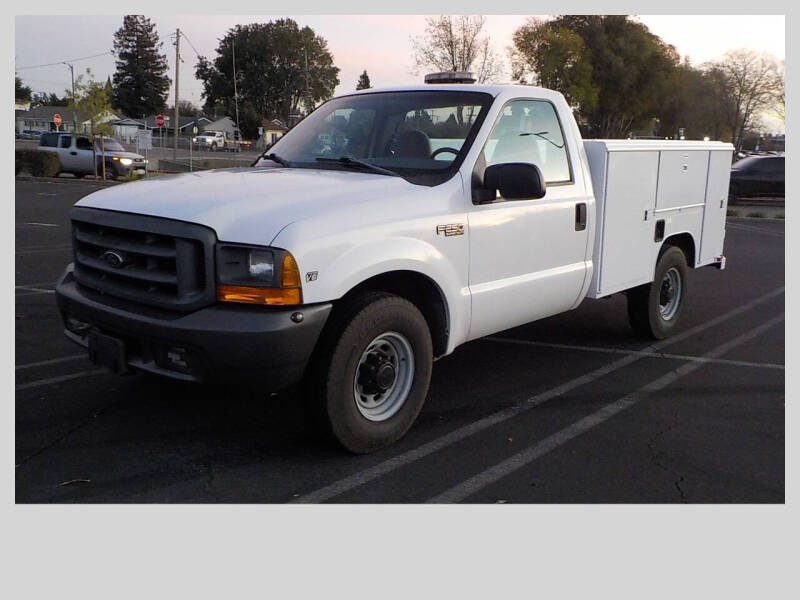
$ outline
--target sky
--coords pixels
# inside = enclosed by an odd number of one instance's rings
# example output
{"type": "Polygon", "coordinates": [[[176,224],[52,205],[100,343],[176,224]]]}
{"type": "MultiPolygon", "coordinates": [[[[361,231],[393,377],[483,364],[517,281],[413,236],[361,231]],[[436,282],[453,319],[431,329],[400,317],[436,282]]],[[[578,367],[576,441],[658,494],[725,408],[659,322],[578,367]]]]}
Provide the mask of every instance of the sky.
{"type": "MultiPolygon", "coordinates": [[[[202,84],[193,76],[198,54],[213,58],[219,39],[234,25],[291,17],[302,26],[307,25],[327,40],[335,65],[340,68],[338,94],[355,89],[358,76],[364,69],[368,71],[373,87],[419,83],[423,76],[414,74],[410,37],[424,33],[426,17],[419,15],[268,15],[252,16],[196,15],[149,16],[155,24],[170,65],[170,77],[174,77],[175,61],[173,41],[176,28],[180,28],[191,43],[181,42],[180,97],[201,106],[202,84]]],[[[63,16],[16,16],[15,25],[15,65],[25,84],[38,91],[63,93],[70,85],[70,71],[62,64],[37,68],[28,67],[97,55],[111,50],[114,32],[122,25],[122,16],[89,15],[63,16]]],[[[781,15],[766,16],[750,15],[641,15],[636,17],[695,64],[719,58],[729,49],[743,47],[767,52],[779,59],[785,59],[785,18],[781,15]]],[[[486,15],[486,29],[499,53],[505,57],[515,29],[525,22],[527,15],[486,15]]],[[[89,66],[95,78],[105,80],[115,69],[113,56],[106,55],[74,62],[76,76],[89,66]]],[[[175,91],[171,89],[168,102],[172,104],[175,91]]],[[[502,81],[511,79],[507,68],[502,81]]]]}

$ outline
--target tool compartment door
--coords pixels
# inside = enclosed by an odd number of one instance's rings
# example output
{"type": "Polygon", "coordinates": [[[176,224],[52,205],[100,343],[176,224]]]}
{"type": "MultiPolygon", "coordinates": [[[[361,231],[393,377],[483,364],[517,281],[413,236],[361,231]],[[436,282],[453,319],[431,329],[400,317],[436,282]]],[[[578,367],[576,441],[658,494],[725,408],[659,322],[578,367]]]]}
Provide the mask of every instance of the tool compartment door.
{"type": "Polygon", "coordinates": [[[711,151],[709,159],[708,176],[702,230],[702,239],[700,248],[698,265],[714,263],[716,257],[722,255],[725,232],[725,224],[730,177],[731,151],[711,151]]]}
{"type": "Polygon", "coordinates": [[[652,253],[654,226],[653,212],[655,207],[658,182],[659,151],[620,151],[609,153],[608,160],[602,230],[599,295],[604,296],[652,281],[653,271],[652,253]]]}

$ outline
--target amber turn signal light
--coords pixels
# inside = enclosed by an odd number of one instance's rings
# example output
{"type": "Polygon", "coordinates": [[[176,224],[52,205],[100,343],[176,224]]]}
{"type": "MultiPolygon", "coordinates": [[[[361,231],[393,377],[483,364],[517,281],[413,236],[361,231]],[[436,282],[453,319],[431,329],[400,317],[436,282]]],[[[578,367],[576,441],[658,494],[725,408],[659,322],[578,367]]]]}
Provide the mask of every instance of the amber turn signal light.
{"type": "Polygon", "coordinates": [[[300,274],[298,266],[292,255],[286,252],[280,264],[280,287],[262,287],[235,285],[218,285],[217,290],[217,297],[218,301],[266,305],[298,305],[302,303],[302,296],[300,274]]]}
{"type": "Polygon", "coordinates": [[[217,299],[220,301],[267,305],[297,305],[301,303],[301,290],[298,288],[267,288],[244,286],[220,285],[217,289],[217,299]]]}

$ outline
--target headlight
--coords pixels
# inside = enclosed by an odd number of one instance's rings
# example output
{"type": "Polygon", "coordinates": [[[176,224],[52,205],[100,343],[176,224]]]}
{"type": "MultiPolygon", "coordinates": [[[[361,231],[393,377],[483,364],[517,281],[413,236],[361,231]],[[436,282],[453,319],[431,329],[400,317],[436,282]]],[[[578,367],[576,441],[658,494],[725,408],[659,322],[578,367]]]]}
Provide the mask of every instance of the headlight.
{"type": "Polygon", "coordinates": [[[220,244],[217,248],[217,297],[218,301],[273,305],[296,305],[302,303],[302,295],[299,270],[293,256],[287,251],[281,249],[220,244]]]}
{"type": "Polygon", "coordinates": [[[119,161],[122,165],[128,166],[132,164],[133,162],[133,160],[129,158],[120,158],[119,161]]]}

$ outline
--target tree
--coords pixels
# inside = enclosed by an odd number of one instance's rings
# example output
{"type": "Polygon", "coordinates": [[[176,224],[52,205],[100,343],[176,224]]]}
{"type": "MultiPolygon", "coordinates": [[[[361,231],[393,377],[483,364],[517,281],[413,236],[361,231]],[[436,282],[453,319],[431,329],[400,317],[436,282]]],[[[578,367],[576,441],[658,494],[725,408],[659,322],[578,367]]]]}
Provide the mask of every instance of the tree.
{"type": "Polygon", "coordinates": [[[45,96],[39,101],[41,105],[48,106],[61,106],[65,107],[68,106],[69,99],[67,95],[60,97],[54,93],[50,93],[49,95],[45,96]]]}
{"type": "Polygon", "coordinates": [[[718,97],[722,100],[721,104],[737,150],[741,150],[745,135],[754,124],[754,120],[762,113],[775,107],[777,99],[784,89],[784,83],[779,73],[777,61],[769,55],[745,49],[728,51],[721,60],[709,63],[706,68],[712,75],[718,97]]]}
{"type": "Polygon", "coordinates": [[[203,82],[205,110],[212,114],[225,113],[232,117],[235,113],[233,77],[233,52],[235,44],[237,90],[240,128],[246,137],[255,137],[262,117],[276,117],[286,122],[299,111],[310,112],[318,102],[329,99],[339,82],[338,75],[339,69],[335,67],[325,39],[318,35],[309,27],[300,28],[293,19],[281,19],[262,24],[238,25],[228,31],[220,41],[213,61],[201,56],[196,66],[196,77],[203,82]]]}
{"type": "MultiPolygon", "coordinates": [[[[190,101],[185,99],[180,99],[178,103],[179,111],[179,115],[184,116],[198,117],[202,114],[202,110],[190,101]]],[[[166,108],[168,113],[174,112],[174,106],[171,106],[166,108]]]]}
{"type": "Polygon", "coordinates": [[[780,88],[775,95],[775,102],[774,111],[778,117],[782,119],[785,123],[785,61],[782,60],[778,68],[778,73],[781,83],[780,88]]]}
{"type": "Polygon", "coordinates": [[[565,15],[546,21],[529,21],[515,32],[512,59],[517,66],[516,73],[520,76],[528,71],[534,74],[537,82],[550,82],[570,100],[585,134],[598,137],[624,137],[634,128],[656,117],[679,59],[677,52],[648,30],[646,26],[623,15],[565,15]]]}
{"type": "Polygon", "coordinates": [[[90,68],[84,74],[80,75],[75,79],[75,95],[69,94],[69,108],[73,111],[79,111],[85,113],[90,123],[90,134],[112,135],[113,129],[106,123],[102,123],[101,119],[112,110],[110,94],[105,83],[94,80],[90,68]]]}
{"type": "Polygon", "coordinates": [[[26,102],[30,101],[32,91],[30,87],[24,86],[22,81],[20,77],[15,74],[15,102],[26,102]]]}
{"type": "Polygon", "coordinates": [[[497,55],[488,35],[484,33],[485,17],[480,15],[465,15],[459,16],[442,15],[426,18],[425,36],[411,38],[417,72],[430,68],[440,71],[474,72],[479,83],[493,80],[502,69],[502,62],[497,55]]]}
{"type": "Polygon", "coordinates": [[[369,89],[372,87],[371,84],[370,79],[365,69],[360,76],[358,80],[356,90],[360,90],[369,89]]]}
{"type": "Polygon", "coordinates": [[[658,127],[653,133],[662,136],[677,137],[679,129],[684,129],[686,139],[700,139],[707,136],[714,140],[730,139],[730,135],[725,117],[721,109],[721,100],[717,94],[713,75],[705,70],[694,68],[688,60],[685,60],[675,69],[662,105],[658,113],[658,127]]]}
{"type": "Polygon", "coordinates": [[[598,100],[598,86],[592,79],[592,68],[583,39],[577,34],[565,27],[549,23],[532,16],[524,25],[515,31],[512,38],[513,46],[510,52],[512,67],[512,78],[523,84],[532,83],[561,92],[571,106],[590,112],[596,108],[598,100]]]}
{"type": "Polygon", "coordinates": [[[170,85],[170,79],[167,75],[168,67],[166,56],[161,50],[163,44],[159,39],[151,20],[141,15],[125,15],[121,28],[115,32],[112,52],[116,58],[116,71],[113,77],[113,87],[112,103],[128,116],[150,114],[162,111],[165,105],[170,85]]]}

